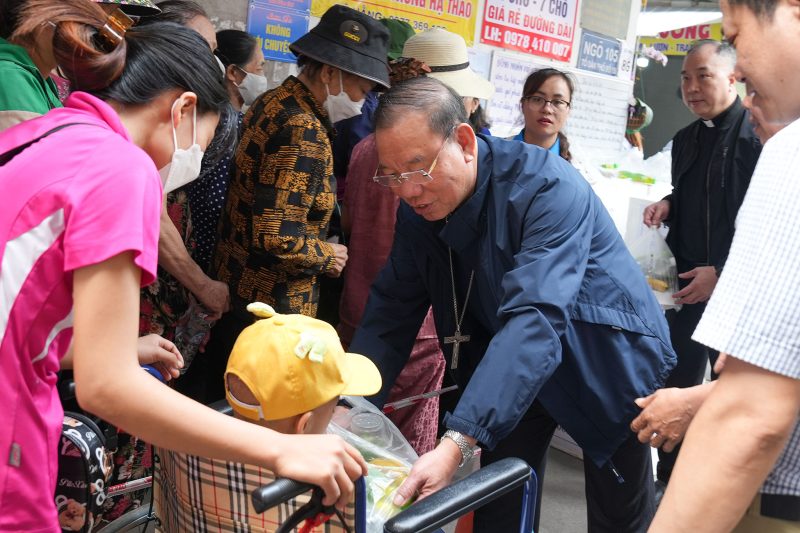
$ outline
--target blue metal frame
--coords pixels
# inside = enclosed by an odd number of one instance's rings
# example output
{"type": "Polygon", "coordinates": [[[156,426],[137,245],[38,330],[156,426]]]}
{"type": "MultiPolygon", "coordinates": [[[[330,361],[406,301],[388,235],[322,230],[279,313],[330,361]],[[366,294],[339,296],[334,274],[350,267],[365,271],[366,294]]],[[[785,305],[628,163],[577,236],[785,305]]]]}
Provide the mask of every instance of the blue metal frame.
{"type": "Polygon", "coordinates": [[[367,497],[366,486],[366,479],[362,476],[355,481],[355,523],[354,525],[355,533],[362,533],[366,532],[367,497]]]}
{"type": "Polygon", "coordinates": [[[535,471],[531,467],[531,475],[527,482],[523,485],[523,503],[522,514],[520,524],[520,533],[535,533],[533,527],[537,497],[538,480],[535,471]]]}

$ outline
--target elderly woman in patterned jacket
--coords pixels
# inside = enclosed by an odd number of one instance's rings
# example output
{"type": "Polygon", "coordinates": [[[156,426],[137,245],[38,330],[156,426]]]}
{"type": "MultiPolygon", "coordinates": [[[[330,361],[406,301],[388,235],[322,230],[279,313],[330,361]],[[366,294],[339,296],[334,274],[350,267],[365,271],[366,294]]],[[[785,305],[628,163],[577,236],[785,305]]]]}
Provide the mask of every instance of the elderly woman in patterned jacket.
{"type": "Polygon", "coordinates": [[[347,262],[346,246],[326,241],[329,223],[335,204],[335,181],[333,177],[331,140],[333,123],[359,114],[366,93],[377,86],[389,87],[387,56],[389,33],[378,21],[347,7],[336,5],[327,10],[318,26],[289,46],[298,59],[300,75],[288,77],[280,86],[265,93],[253,103],[244,118],[241,142],[236,154],[227,201],[221,217],[219,238],[211,268],[212,277],[228,282],[232,308],[212,330],[207,352],[215,359],[208,371],[209,401],[224,397],[222,377],[228,355],[238,334],[252,321],[246,310],[247,304],[256,300],[267,303],[280,313],[298,313],[315,317],[319,298],[318,277],[322,275],[338,277],[347,262]]]}

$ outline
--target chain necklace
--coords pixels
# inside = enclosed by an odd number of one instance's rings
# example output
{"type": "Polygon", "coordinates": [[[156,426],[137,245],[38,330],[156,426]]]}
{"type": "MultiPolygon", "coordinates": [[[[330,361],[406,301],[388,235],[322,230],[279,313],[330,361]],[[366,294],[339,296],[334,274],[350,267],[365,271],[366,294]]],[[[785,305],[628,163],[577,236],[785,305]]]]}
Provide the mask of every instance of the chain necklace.
{"type": "Polygon", "coordinates": [[[452,250],[448,247],[449,264],[453,299],[453,303],[455,323],[455,330],[453,335],[444,339],[444,344],[453,344],[451,364],[451,369],[457,369],[459,356],[460,343],[470,341],[470,335],[461,335],[461,328],[465,315],[474,279],[474,269],[471,271],[463,307],[459,316],[453,261],[452,256],[452,250]]]}

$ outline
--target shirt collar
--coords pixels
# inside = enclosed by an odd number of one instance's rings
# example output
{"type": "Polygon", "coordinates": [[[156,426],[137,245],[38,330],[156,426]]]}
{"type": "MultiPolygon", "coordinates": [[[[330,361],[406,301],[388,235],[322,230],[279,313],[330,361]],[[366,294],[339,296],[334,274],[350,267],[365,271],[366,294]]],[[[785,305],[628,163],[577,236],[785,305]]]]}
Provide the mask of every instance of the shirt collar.
{"type": "Polygon", "coordinates": [[[304,83],[294,76],[289,75],[283,83],[284,87],[296,96],[300,100],[304,101],[311,109],[314,114],[320,121],[330,136],[334,134],[334,128],[327,113],[322,106],[316,99],[304,83]]]}
{"type": "Polygon", "coordinates": [[[102,100],[88,93],[79,91],[75,91],[69,96],[65,102],[65,107],[71,109],[80,111],[97,118],[101,120],[117,133],[130,142],[131,140],[130,136],[116,111],[108,104],[102,100]]]}
{"type": "Polygon", "coordinates": [[[738,114],[732,111],[740,109],[742,105],[739,97],[737,96],[733,103],[726,109],[711,120],[707,120],[701,119],[701,121],[706,127],[713,128],[722,128],[724,129],[730,127],[735,120],[738,114]]]}

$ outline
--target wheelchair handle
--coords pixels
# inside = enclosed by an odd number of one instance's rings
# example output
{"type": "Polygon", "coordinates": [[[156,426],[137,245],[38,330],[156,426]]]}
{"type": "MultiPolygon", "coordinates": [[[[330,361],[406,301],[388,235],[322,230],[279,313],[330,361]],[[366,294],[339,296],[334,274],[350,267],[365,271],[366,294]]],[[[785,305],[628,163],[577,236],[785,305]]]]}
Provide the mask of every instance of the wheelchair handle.
{"type": "Polygon", "coordinates": [[[273,507],[312,490],[317,486],[310,484],[301,482],[286,478],[282,478],[257,489],[252,492],[251,497],[255,512],[260,514],[273,507]]]}
{"type": "MultiPolygon", "coordinates": [[[[516,458],[506,458],[479,469],[465,478],[434,493],[403,511],[385,523],[384,533],[428,533],[434,531],[464,515],[527,483],[534,474],[530,466],[523,460],[516,458]]],[[[535,492],[535,479],[532,487],[535,492]]]]}

